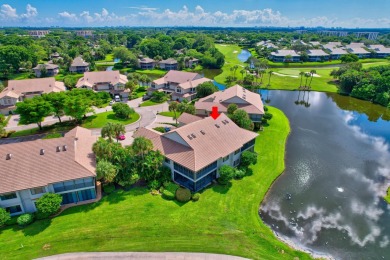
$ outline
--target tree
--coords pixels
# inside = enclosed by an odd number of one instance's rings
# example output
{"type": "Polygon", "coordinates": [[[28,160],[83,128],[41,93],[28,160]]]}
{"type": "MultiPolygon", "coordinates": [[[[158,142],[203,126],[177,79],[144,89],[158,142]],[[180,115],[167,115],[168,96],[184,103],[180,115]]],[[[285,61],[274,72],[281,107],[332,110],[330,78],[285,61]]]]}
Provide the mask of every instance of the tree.
{"type": "Polygon", "coordinates": [[[153,145],[152,142],[144,137],[138,137],[134,139],[132,146],[131,146],[135,154],[141,156],[141,158],[144,158],[145,154],[152,150],[153,149],[153,145]]]}
{"type": "Polygon", "coordinates": [[[114,112],[116,117],[119,118],[124,119],[128,119],[131,115],[135,113],[134,109],[129,107],[130,106],[124,103],[116,103],[112,105],[113,112],[114,112]]]}
{"type": "Polygon", "coordinates": [[[197,95],[196,93],[197,98],[202,98],[212,94],[217,91],[218,91],[218,89],[212,82],[208,81],[198,85],[196,89],[197,93],[197,95]]]}
{"type": "Polygon", "coordinates": [[[353,88],[359,81],[361,77],[361,75],[358,71],[354,70],[348,70],[347,72],[343,73],[340,77],[340,86],[342,90],[346,93],[351,93],[351,92],[353,88]]]}
{"type": "Polygon", "coordinates": [[[0,124],[0,138],[5,136],[6,135],[6,131],[3,124],[0,124]]]}
{"type": "Polygon", "coordinates": [[[152,94],[151,100],[154,102],[159,103],[161,103],[167,100],[167,96],[164,92],[154,91],[152,94]]]}
{"type": "Polygon", "coordinates": [[[169,111],[173,112],[174,114],[174,119],[176,120],[176,124],[178,124],[177,119],[178,119],[178,115],[177,115],[179,103],[175,101],[174,101],[170,103],[169,106],[169,111]]]}
{"type": "Polygon", "coordinates": [[[125,85],[125,89],[129,89],[132,94],[133,92],[134,91],[136,86],[137,86],[137,84],[135,80],[129,80],[125,85]]]}
{"type": "Polygon", "coordinates": [[[113,52],[114,57],[120,59],[121,62],[123,63],[127,62],[128,63],[132,66],[135,66],[137,63],[137,59],[135,55],[129,50],[125,47],[118,47],[114,49],[113,52]]]}
{"type": "Polygon", "coordinates": [[[42,121],[43,123],[45,117],[49,116],[52,111],[52,107],[51,107],[50,103],[45,100],[40,96],[36,96],[36,97],[29,99],[27,99],[22,102],[15,103],[17,107],[16,111],[20,116],[20,120],[19,122],[24,125],[35,123],[37,124],[40,130],[42,130],[42,121]]]}
{"type": "Polygon", "coordinates": [[[309,86],[307,84],[307,82],[308,80],[311,75],[309,74],[311,73],[305,73],[306,80],[305,83],[305,87],[309,86]]]}
{"type": "Polygon", "coordinates": [[[243,151],[241,155],[240,166],[247,168],[248,167],[257,163],[257,154],[249,151],[243,151]]]}
{"type": "Polygon", "coordinates": [[[118,172],[118,170],[116,166],[115,166],[111,163],[105,160],[100,160],[97,164],[96,169],[97,179],[99,180],[103,180],[110,183],[113,182],[118,172]]]}
{"type": "Polygon", "coordinates": [[[306,73],[301,71],[299,74],[300,76],[300,87],[302,87],[302,81],[303,77],[305,74],[306,73]]]}
{"type": "Polygon", "coordinates": [[[227,109],[227,113],[230,115],[234,115],[233,114],[238,108],[238,106],[236,104],[232,103],[231,105],[230,103],[227,109]]]}
{"type": "Polygon", "coordinates": [[[240,127],[249,130],[253,130],[254,125],[246,111],[241,109],[237,109],[233,114],[231,117],[231,119],[240,127]]]}
{"type": "Polygon", "coordinates": [[[190,103],[186,100],[184,100],[184,101],[178,104],[178,106],[177,110],[181,113],[186,113],[194,115],[196,111],[196,110],[195,106],[190,103]]]}
{"type": "Polygon", "coordinates": [[[144,179],[149,182],[160,179],[161,172],[164,160],[164,157],[159,150],[156,151],[150,150],[149,151],[145,153],[146,154],[139,156],[141,157],[137,162],[137,172],[139,173],[140,177],[144,179]]]}
{"type": "Polygon", "coordinates": [[[117,141],[118,143],[118,137],[126,132],[125,129],[124,125],[123,125],[119,123],[114,123],[108,122],[101,130],[101,136],[105,138],[106,137],[108,137],[108,140],[111,142],[114,137],[117,141]]]}
{"type": "Polygon", "coordinates": [[[339,59],[344,63],[356,62],[360,59],[359,58],[357,55],[353,54],[347,54],[345,55],[344,55],[339,59]]]}
{"type": "Polygon", "coordinates": [[[316,69],[315,71],[314,69],[310,71],[310,76],[311,76],[309,84],[309,88],[311,85],[311,84],[314,74],[316,74],[316,69]]]}
{"type": "Polygon", "coordinates": [[[269,78],[268,86],[270,86],[271,78],[271,77],[273,73],[273,72],[271,69],[269,72],[268,70],[269,78]]]}
{"type": "Polygon", "coordinates": [[[54,114],[59,120],[60,124],[61,122],[61,116],[65,115],[64,114],[65,101],[67,97],[65,93],[66,92],[50,92],[52,93],[42,95],[44,96],[42,97],[51,104],[52,110],[54,114]]]}
{"type": "Polygon", "coordinates": [[[81,96],[72,96],[74,97],[68,96],[66,100],[65,99],[65,104],[64,109],[65,115],[72,117],[76,122],[81,122],[82,118],[88,113],[94,111],[91,107],[91,100],[87,99],[84,97],[80,95],[81,96]]]}
{"type": "Polygon", "coordinates": [[[107,140],[103,138],[99,138],[97,142],[94,143],[92,149],[95,155],[98,160],[105,160],[110,162],[113,161],[114,156],[117,152],[117,150],[121,149],[122,145],[118,143],[114,143],[107,140]]]}
{"type": "Polygon", "coordinates": [[[0,208],[0,226],[4,225],[7,221],[11,219],[10,215],[11,214],[4,209],[5,208],[0,208]]]}
{"type": "Polygon", "coordinates": [[[229,183],[233,178],[235,174],[235,169],[232,167],[228,165],[223,165],[218,169],[219,175],[218,182],[223,185],[225,185],[229,183]]]}
{"type": "Polygon", "coordinates": [[[58,194],[51,193],[47,193],[43,195],[43,196],[36,200],[35,204],[38,212],[41,218],[46,218],[57,212],[60,209],[62,201],[62,196],[58,194]]]}

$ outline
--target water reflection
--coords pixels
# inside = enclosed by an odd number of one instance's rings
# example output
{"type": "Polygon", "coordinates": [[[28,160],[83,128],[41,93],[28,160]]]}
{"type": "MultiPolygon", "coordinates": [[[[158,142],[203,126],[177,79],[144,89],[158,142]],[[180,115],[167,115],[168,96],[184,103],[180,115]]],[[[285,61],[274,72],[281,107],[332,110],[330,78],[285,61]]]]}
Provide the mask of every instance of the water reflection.
{"type": "Polygon", "coordinates": [[[314,92],[282,91],[269,91],[270,105],[281,108],[289,118],[292,130],[287,144],[286,171],[273,185],[261,208],[261,215],[264,221],[282,236],[288,237],[292,241],[312,250],[327,253],[341,259],[385,259],[390,257],[389,239],[390,235],[390,207],[384,202],[383,197],[390,182],[390,121],[385,121],[388,110],[367,102],[337,95],[314,92]]]}

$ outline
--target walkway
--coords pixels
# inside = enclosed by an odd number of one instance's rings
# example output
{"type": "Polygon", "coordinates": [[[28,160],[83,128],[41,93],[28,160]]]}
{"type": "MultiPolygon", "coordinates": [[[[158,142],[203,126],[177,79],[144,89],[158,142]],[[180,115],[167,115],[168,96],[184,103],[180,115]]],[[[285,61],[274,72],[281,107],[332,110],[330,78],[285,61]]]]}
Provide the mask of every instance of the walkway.
{"type": "Polygon", "coordinates": [[[107,260],[116,259],[129,259],[136,260],[141,259],[172,260],[243,260],[247,258],[245,258],[234,256],[218,254],[198,253],[167,252],[156,253],[148,252],[91,252],[87,253],[70,253],[51,256],[40,258],[38,259],[45,260],[72,260],[76,259],[80,260],[87,259],[103,259],[107,260]]]}

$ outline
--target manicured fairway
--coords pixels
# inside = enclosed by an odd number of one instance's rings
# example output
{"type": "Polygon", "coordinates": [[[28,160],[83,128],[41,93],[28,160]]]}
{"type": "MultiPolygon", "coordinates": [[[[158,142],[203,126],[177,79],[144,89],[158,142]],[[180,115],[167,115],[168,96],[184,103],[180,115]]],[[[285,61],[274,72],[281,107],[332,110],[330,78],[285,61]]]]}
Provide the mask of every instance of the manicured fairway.
{"type": "Polygon", "coordinates": [[[253,175],[245,177],[243,180],[233,181],[231,187],[215,186],[209,188],[202,193],[199,201],[182,204],[172,201],[167,201],[158,196],[153,196],[144,188],[138,188],[128,191],[118,191],[104,198],[98,203],[70,208],[57,217],[50,220],[38,221],[23,229],[13,226],[0,229],[0,257],[6,259],[29,259],[43,256],[75,251],[156,251],[209,252],[236,255],[256,259],[311,259],[307,254],[293,250],[276,238],[270,229],[261,220],[258,215],[259,205],[271,184],[284,170],[285,143],[290,130],[288,120],[281,111],[270,107],[269,111],[273,114],[273,119],[257,139],[255,149],[259,156],[258,164],[253,167],[253,175]]]}

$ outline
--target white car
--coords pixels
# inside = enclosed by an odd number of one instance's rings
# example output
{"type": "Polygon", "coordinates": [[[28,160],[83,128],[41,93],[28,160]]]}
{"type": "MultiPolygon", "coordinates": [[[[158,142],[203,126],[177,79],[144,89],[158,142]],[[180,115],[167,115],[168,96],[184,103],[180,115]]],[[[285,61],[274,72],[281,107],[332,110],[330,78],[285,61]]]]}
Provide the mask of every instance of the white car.
{"type": "Polygon", "coordinates": [[[114,98],[115,102],[120,102],[121,101],[120,96],[115,96],[114,98]]]}
{"type": "Polygon", "coordinates": [[[110,107],[111,106],[116,102],[113,100],[111,100],[109,103],[110,107]]]}

